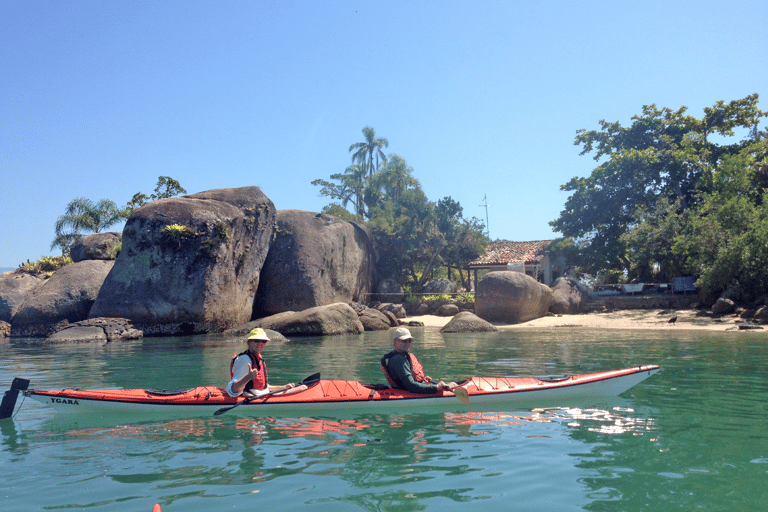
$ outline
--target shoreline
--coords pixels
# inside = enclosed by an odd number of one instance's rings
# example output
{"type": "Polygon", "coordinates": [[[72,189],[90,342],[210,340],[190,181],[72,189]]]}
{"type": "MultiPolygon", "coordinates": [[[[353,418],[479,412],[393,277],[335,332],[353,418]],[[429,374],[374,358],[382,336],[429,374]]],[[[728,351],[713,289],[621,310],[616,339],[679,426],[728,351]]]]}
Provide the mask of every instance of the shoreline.
{"type": "MultiPolygon", "coordinates": [[[[701,310],[691,309],[672,310],[666,309],[634,309],[630,310],[616,310],[608,312],[597,312],[571,315],[551,315],[518,324],[491,322],[501,330],[578,329],[687,330],[765,332],[765,327],[733,315],[714,317],[703,314],[701,310]],[[743,330],[738,326],[751,326],[743,330]]],[[[403,321],[418,321],[423,323],[425,327],[434,327],[441,328],[449,322],[452,317],[442,317],[434,315],[406,317],[403,321]]]]}

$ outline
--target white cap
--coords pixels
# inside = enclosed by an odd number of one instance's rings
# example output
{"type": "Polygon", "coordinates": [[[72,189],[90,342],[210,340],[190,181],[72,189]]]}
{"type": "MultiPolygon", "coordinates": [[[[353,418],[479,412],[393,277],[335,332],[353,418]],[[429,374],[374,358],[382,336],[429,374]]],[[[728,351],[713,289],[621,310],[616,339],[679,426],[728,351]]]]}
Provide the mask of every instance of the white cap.
{"type": "Polygon", "coordinates": [[[396,340],[404,340],[413,339],[413,338],[410,332],[407,328],[401,327],[397,328],[394,332],[393,341],[396,340]]]}

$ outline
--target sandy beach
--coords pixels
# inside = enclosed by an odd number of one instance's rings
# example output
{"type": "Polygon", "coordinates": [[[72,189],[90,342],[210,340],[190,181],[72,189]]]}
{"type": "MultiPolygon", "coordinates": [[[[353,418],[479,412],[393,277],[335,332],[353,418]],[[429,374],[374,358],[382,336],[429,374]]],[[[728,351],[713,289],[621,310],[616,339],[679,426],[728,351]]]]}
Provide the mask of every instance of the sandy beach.
{"type": "MultiPolygon", "coordinates": [[[[765,332],[764,326],[758,326],[748,321],[732,315],[720,317],[712,317],[699,310],[692,309],[674,310],[648,309],[650,310],[617,310],[609,312],[572,315],[553,315],[518,324],[493,323],[500,329],[556,329],[560,328],[579,329],[646,329],[669,330],[711,330],[715,331],[738,330],[745,332],[765,332]],[[754,326],[747,330],[738,326],[754,326]]],[[[431,315],[407,317],[405,321],[420,321],[426,326],[442,328],[451,318],[431,315]]]]}

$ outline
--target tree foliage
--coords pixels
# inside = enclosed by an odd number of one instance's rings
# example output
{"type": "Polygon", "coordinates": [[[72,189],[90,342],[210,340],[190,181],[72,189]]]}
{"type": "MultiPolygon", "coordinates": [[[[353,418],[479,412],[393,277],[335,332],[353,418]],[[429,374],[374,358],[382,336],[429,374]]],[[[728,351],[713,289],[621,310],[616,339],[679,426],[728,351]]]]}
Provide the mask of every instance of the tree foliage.
{"type": "Polygon", "coordinates": [[[349,152],[354,152],[352,156],[352,163],[356,162],[366,169],[370,177],[379,170],[379,166],[386,164],[387,158],[382,148],[387,148],[389,143],[386,138],[376,137],[375,129],[369,126],[365,126],[362,130],[365,140],[361,142],[353,143],[349,148],[349,152]]]}
{"type": "Polygon", "coordinates": [[[64,214],[58,218],[55,224],[55,237],[51,245],[51,249],[58,247],[62,250],[62,255],[68,255],[70,247],[86,232],[99,233],[122,220],[122,212],[114,201],[107,199],[103,199],[95,203],[87,198],[76,198],[69,203],[64,214]]]}
{"type": "Polygon", "coordinates": [[[159,176],[157,184],[153,194],[148,196],[142,192],[138,192],[132,196],[131,200],[129,200],[123,212],[123,216],[127,217],[137,209],[151,201],[164,198],[174,197],[178,195],[187,193],[186,189],[183,188],[177,180],[167,176],[159,176]]]}
{"type": "Polygon", "coordinates": [[[316,179],[311,184],[321,187],[319,194],[338,201],[324,207],[323,212],[351,220],[366,222],[379,255],[377,269],[380,275],[395,278],[402,284],[418,287],[432,274],[432,270],[441,266],[460,269],[483,252],[488,242],[484,234],[484,226],[477,218],[463,219],[461,205],[449,197],[434,203],[427,199],[413,169],[402,156],[394,153],[385,157],[380,148],[389,146],[386,138],[376,138],[374,129],[366,126],[363,131],[367,141],[354,144],[349,148],[355,162],[342,173],[330,175],[331,181],[316,179]],[[354,214],[345,209],[350,203],[353,207],[354,214]]]}
{"type": "Polygon", "coordinates": [[[600,121],[600,130],[579,130],[573,144],[582,147],[581,156],[591,152],[598,165],[588,178],[574,177],[560,189],[571,193],[559,217],[550,223],[556,231],[574,239],[581,250],[582,263],[591,270],[624,270],[639,276],[649,276],[655,268],[673,269],[675,264],[670,248],[676,230],[680,229],[680,216],[698,205],[712,189],[714,177],[725,158],[749,149],[755,142],[754,138],[732,141],[737,129],[754,130],[765,113],[757,109],[758,94],[728,103],[720,101],[710,108],[705,108],[701,120],[686,114],[687,106],[674,110],[648,105],[644,106],[640,115],[633,116],[631,126],[623,127],[617,122],[600,121]],[[653,244],[654,250],[642,247],[645,242],[653,244]]]}

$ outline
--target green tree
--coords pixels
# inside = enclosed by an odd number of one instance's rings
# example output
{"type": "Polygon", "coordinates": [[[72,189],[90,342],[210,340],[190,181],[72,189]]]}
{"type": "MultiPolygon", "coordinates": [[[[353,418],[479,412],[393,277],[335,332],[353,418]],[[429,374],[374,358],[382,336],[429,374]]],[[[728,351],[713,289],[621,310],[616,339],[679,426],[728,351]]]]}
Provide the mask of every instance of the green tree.
{"type": "Polygon", "coordinates": [[[446,266],[449,280],[451,277],[451,268],[456,269],[458,273],[463,287],[469,289],[469,274],[465,280],[462,270],[471,261],[479,257],[484,251],[488,244],[488,240],[485,234],[485,225],[477,218],[463,219],[463,207],[449,196],[437,201],[435,208],[435,215],[437,227],[443,235],[446,243],[441,251],[442,264],[446,266]]]}
{"type": "Polygon", "coordinates": [[[420,189],[420,183],[413,175],[414,170],[406,161],[402,156],[393,153],[389,156],[388,161],[384,167],[378,172],[375,175],[371,181],[374,188],[382,191],[384,196],[393,201],[398,202],[406,190],[411,189],[420,189]]]}
{"type": "Polygon", "coordinates": [[[346,208],[347,204],[352,202],[354,206],[356,216],[361,220],[365,217],[366,213],[365,195],[369,182],[365,168],[359,164],[352,164],[346,168],[343,174],[332,174],[330,178],[339,182],[339,184],[320,179],[312,180],[313,185],[322,187],[320,191],[320,195],[327,196],[341,201],[341,205],[346,208]]]}
{"type": "Polygon", "coordinates": [[[367,170],[369,176],[373,176],[378,170],[380,165],[386,164],[387,160],[382,148],[387,148],[390,142],[385,138],[377,138],[374,127],[366,126],[362,131],[364,135],[365,141],[352,144],[349,148],[349,152],[354,152],[352,155],[352,163],[357,162],[367,170]]]}
{"type": "Polygon", "coordinates": [[[96,203],[86,198],[78,198],[71,201],[67,206],[65,213],[59,217],[55,224],[55,237],[50,248],[60,247],[63,255],[68,255],[71,245],[83,236],[83,232],[89,232],[98,233],[120,222],[122,218],[122,212],[113,200],[103,199],[96,203]]]}
{"type": "MultiPolygon", "coordinates": [[[[592,153],[599,164],[588,178],[575,177],[560,188],[571,193],[559,218],[549,223],[555,230],[575,240],[584,251],[584,260],[593,271],[601,269],[626,270],[640,261],[632,261],[627,253],[626,238],[621,238],[654,212],[661,198],[665,198],[672,204],[679,204],[680,214],[693,206],[711,186],[713,173],[725,156],[740,153],[750,141],[738,141],[724,146],[709,140],[712,134],[733,138],[736,127],[751,129],[766,114],[757,108],[758,94],[753,95],[725,104],[722,100],[707,110],[700,120],[686,114],[686,106],[674,111],[667,108],[659,109],[654,105],[644,106],[641,115],[632,117],[632,124],[624,129],[618,122],[612,123],[600,120],[600,131],[578,130],[574,144],[582,147],[581,155],[592,153]]],[[[647,273],[649,269],[637,269],[639,273],[647,273]]]]}
{"type": "Polygon", "coordinates": [[[180,184],[177,180],[167,176],[159,176],[157,184],[153,194],[149,196],[141,192],[134,194],[127,204],[123,212],[123,217],[128,217],[137,209],[151,201],[159,199],[172,197],[187,192],[180,184]]]}
{"type": "Polygon", "coordinates": [[[385,200],[371,210],[371,218],[367,224],[379,254],[377,269],[381,275],[397,279],[402,283],[410,282],[417,285],[423,275],[429,271],[439,253],[444,241],[434,222],[434,205],[428,201],[421,189],[409,189],[401,197],[400,202],[385,200]]]}
{"type": "Polygon", "coordinates": [[[684,271],[697,277],[696,284],[710,303],[731,286],[735,286],[743,292],[745,300],[753,300],[768,294],[768,249],[765,244],[768,234],[768,189],[756,189],[755,182],[762,180],[762,163],[760,159],[768,145],[762,141],[763,148],[747,148],[739,154],[725,156],[717,170],[713,174],[711,191],[703,195],[697,206],[686,213],[687,221],[681,234],[677,238],[672,250],[681,262],[684,271]]]}

